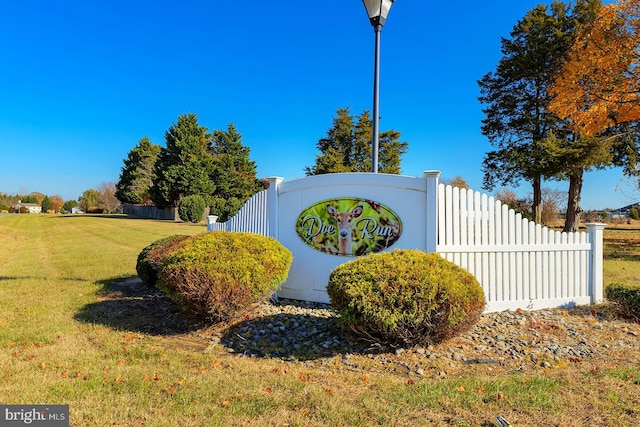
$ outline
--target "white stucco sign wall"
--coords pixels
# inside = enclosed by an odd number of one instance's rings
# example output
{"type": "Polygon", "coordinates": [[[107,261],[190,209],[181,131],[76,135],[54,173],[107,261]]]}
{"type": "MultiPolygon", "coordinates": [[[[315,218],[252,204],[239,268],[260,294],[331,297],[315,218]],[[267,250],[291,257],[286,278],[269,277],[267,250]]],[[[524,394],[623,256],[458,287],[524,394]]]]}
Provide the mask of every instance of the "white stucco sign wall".
{"type": "Polygon", "coordinates": [[[329,302],[326,288],[331,271],[339,265],[368,253],[402,248],[435,251],[435,233],[428,234],[429,211],[435,218],[436,210],[435,201],[438,172],[426,172],[424,178],[418,178],[387,174],[357,173],[319,175],[286,182],[276,180],[278,206],[276,230],[271,234],[292,252],[294,256],[288,278],[279,293],[280,297],[320,302],[329,302]],[[433,184],[433,206],[429,210],[428,189],[433,184]],[[315,234],[312,239],[304,239],[306,232],[308,237],[315,234]]]}

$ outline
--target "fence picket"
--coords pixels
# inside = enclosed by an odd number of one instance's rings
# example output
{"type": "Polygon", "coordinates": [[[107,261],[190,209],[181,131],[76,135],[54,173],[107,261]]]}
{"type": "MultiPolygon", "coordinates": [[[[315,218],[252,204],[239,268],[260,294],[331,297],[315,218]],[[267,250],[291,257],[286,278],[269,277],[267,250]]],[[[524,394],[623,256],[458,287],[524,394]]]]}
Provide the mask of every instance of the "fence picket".
{"type": "Polygon", "coordinates": [[[510,209],[499,201],[468,189],[458,191],[454,188],[443,189],[440,183],[439,199],[440,225],[439,231],[445,234],[439,236],[437,250],[450,260],[471,272],[482,284],[489,305],[503,308],[552,306],[564,303],[583,303],[589,299],[589,263],[590,243],[586,232],[564,233],[552,230],[535,223],[510,209]]]}
{"type": "Polygon", "coordinates": [[[267,212],[267,190],[264,190],[249,198],[234,217],[223,223],[208,223],[208,231],[243,231],[268,236],[269,234],[267,212]]]}
{"type": "MultiPolygon", "coordinates": [[[[522,252],[517,252],[512,254],[512,259],[515,261],[512,267],[515,280],[516,294],[516,299],[523,300],[524,290],[523,269],[522,252]]],[[[513,227],[514,233],[514,244],[517,246],[522,246],[522,228],[523,224],[522,219],[522,215],[510,209],[510,227],[513,227]]]]}
{"type": "MultiPolygon", "coordinates": [[[[467,204],[466,189],[460,189],[460,243],[466,245],[468,244],[467,234],[469,221],[469,214],[467,208],[467,204]]],[[[461,254],[461,260],[459,265],[464,269],[469,270],[469,260],[470,254],[461,254]]]]}
{"type": "MultiPolygon", "coordinates": [[[[481,197],[480,193],[469,191],[468,196],[472,202],[469,209],[473,219],[473,236],[469,243],[472,245],[476,245],[481,243],[482,235],[482,228],[481,197]]],[[[488,269],[484,265],[483,255],[480,253],[471,254],[473,255],[475,267],[474,272],[475,277],[483,277],[483,273],[488,269]]],[[[485,275],[482,283],[487,299],[490,299],[490,295],[489,291],[492,281],[489,275],[485,275]]]]}
{"type": "MultiPolygon", "coordinates": [[[[536,256],[542,259],[539,267],[540,271],[540,275],[542,276],[544,285],[542,299],[551,299],[551,287],[552,279],[551,266],[553,263],[551,257],[554,252],[543,252],[536,256]]],[[[540,236],[542,244],[551,244],[550,240],[551,240],[550,230],[543,228],[540,224],[536,224],[536,234],[540,236]]]]}

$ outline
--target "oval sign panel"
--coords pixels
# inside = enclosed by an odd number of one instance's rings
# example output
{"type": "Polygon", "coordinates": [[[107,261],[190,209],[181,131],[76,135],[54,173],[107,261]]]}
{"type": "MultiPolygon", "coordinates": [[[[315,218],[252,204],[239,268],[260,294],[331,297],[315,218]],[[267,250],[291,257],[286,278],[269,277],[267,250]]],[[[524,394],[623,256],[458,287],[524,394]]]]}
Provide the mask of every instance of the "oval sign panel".
{"type": "Polygon", "coordinates": [[[381,251],[393,245],[399,238],[402,232],[402,224],[400,218],[389,208],[372,200],[356,198],[335,198],[316,203],[306,208],[299,216],[296,223],[296,230],[301,239],[312,248],[329,254],[343,256],[358,256],[381,251]]]}

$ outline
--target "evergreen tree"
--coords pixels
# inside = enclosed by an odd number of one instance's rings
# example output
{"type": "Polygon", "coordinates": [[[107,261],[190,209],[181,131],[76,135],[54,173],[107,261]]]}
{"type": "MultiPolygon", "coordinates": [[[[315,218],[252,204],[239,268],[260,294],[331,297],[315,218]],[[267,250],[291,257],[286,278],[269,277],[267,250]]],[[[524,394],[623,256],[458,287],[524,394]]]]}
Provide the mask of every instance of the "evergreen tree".
{"type": "MultiPolygon", "coordinates": [[[[399,141],[401,134],[394,130],[389,130],[381,133],[379,137],[379,156],[378,160],[379,164],[379,170],[381,173],[396,174],[401,174],[401,156],[407,152],[408,147],[408,143],[399,141]]],[[[371,161],[367,162],[368,170],[370,170],[371,161]]]]}
{"type": "Polygon", "coordinates": [[[235,214],[250,197],[264,188],[262,182],[257,179],[255,162],[250,159],[250,149],[242,144],[242,136],[232,122],[226,130],[215,130],[213,134],[213,141],[211,147],[211,153],[213,157],[213,171],[211,175],[211,179],[215,185],[210,206],[210,213],[217,215],[222,223],[235,214]]]}
{"type": "Polygon", "coordinates": [[[116,186],[115,196],[121,203],[138,204],[146,205],[151,204],[150,189],[153,182],[153,174],[156,161],[161,150],[160,146],[152,143],[148,137],[143,137],[135,147],[130,151],[122,169],[119,180],[116,186]]]}
{"type": "Polygon", "coordinates": [[[349,108],[341,108],[336,111],[337,116],[333,120],[333,125],[327,132],[327,136],[318,140],[317,147],[321,154],[316,157],[316,164],[312,167],[305,167],[306,175],[312,175],[328,173],[352,172],[354,159],[353,152],[355,145],[355,141],[353,117],[350,114],[349,108]]]}
{"type": "Polygon", "coordinates": [[[50,210],[52,206],[52,202],[50,198],[47,196],[45,196],[41,204],[42,212],[46,213],[50,210]]]}
{"type": "Polygon", "coordinates": [[[537,215],[541,201],[541,183],[543,178],[559,178],[560,166],[552,162],[542,142],[555,130],[566,128],[566,123],[549,112],[548,105],[551,99],[547,91],[553,77],[559,70],[570,45],[572,32],[575,22],[570,13],[569,6],[563,2],[556,1],[549,6],[539,5],[529,12],[515,25],[509,39],[502,39],[502,58],[494,71],[487,74],[478,82],[481,93],[479,101],[485,105],[481,131],[496,149],[486,154],[483,164],[485,189],[492,190],[498,182],[502,185],[517,185],[521,179],[531,183],[533,190],[532,212],[537,215]]]}
{"type": "Polygon", "coordinates": [[[196,114],[189,113],[179,116],[177,121],[165,133],[166,146],[161,149],[154,170],[153,184],[150,190],[151,198],[156,206],[161,208],[170,206],[178,207],[183,196],[198,194],[210,199],[215,190],[215,185],[211,178],[214,173],[214,160],[210,151],[211,141],[211,135],[207,132],[207,128],[199,125],[196,114]]]}
{"type": "Polygon", "coordinates": [[[32,194],[28,195],[19,196],[18,199],[20,199],[22,203],[33,203],[37,204],[39,203],[37,198],[36,195],[32,194]]]}
{"type": "Polygon", "coordinates": [[[182,199],[180,205],[178,209],[178,213],[181,220],[187,222],[198,223],[202,220],[206,208],[206,204],[204,199],[201,195],[192,195],[186,196],[182,199]]]}
{"type": "MultiPolygon", "coordinates": [[[[372,121],[367,110],[354,117],[350,113],[349,108],[341,108],[336,111],[332,126],[327,132],[327,136],[318,140],[317,149],[321,152],[316,157],[315,165],[305,168],[306,176],[329,173],[352,172],[371,172],[372,121]]],[[[393,129],[379,134],[379,172],[399,174],[401,170],[401,157],[408,151],[408,143],[400,141],[401,134],[393,129]]]]}

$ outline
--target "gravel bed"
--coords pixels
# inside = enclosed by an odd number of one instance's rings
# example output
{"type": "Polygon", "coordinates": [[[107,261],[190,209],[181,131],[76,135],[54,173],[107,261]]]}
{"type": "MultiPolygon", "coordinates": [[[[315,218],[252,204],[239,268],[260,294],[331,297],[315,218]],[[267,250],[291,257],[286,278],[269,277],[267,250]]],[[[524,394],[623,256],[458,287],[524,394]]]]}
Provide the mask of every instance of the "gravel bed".
{"type": "Polygon", "coordinates": [[[484,314],[476,326],[466,333],[445,342],[425,348],[389,348],[357,338],[342,331],[335,322],[335,316],[329,305],[281,299],[280,301],[261,304],[249,318],[224,331],[214,333],[211,338],[213,346],[223,346],[228,352],[247,357],[271,357],[294,363],[319,364],[333,363],[337,359],[346,366],[358,367],[358,355],[374,362],[419,375],[432,371],[437,376],[446,376],[448,368],[465,365],[483,365],[500,366],[518,370],[537,368],[553,368],[604,355],[608,352],[636,350],[640,348],[639,329],[637,324],[607,320],[589,308],[561,309],[530,311],[508,311],[484,314]]]}

